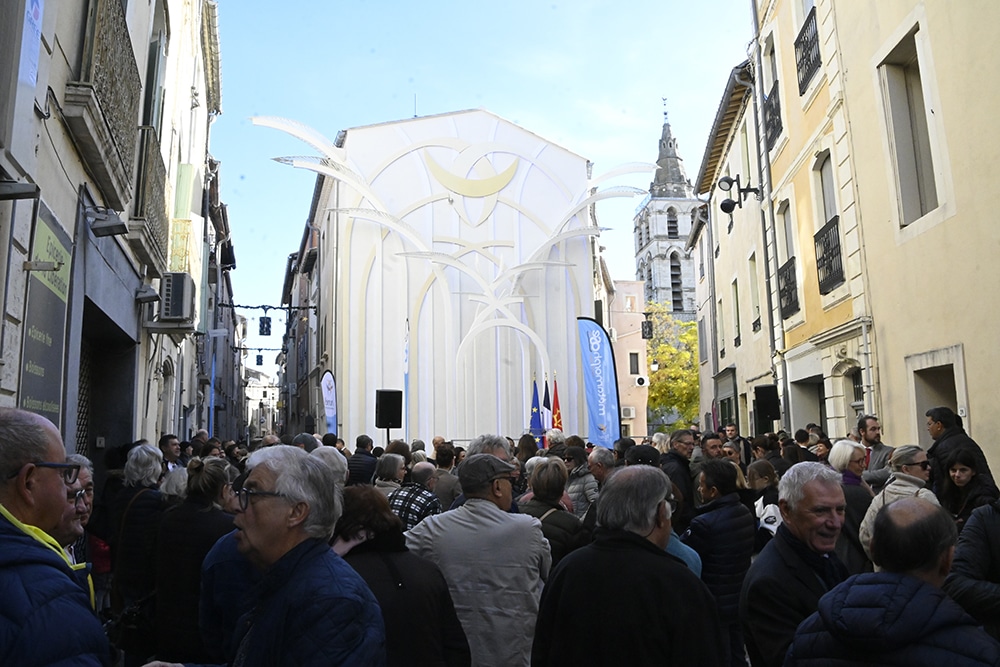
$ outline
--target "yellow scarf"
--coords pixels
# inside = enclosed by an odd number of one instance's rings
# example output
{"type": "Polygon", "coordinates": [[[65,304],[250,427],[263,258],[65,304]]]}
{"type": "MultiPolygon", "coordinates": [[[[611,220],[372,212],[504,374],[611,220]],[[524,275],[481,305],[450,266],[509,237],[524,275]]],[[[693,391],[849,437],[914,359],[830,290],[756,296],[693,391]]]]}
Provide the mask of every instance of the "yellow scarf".
{"type": "MultiPolygon", "coordinates": [[[[86,570],[86,563],[78,564],[73,564],[66,553],[54,539],[44,531],[34,526],[22,523],[9,512],[4,506],[0,503],[0,514],[9,521],[17,528],[55,553],[74,571],[86,570]]],[[[87,578],[91,607],[96,609],[94,586],[89,572],[87,578]]]]}

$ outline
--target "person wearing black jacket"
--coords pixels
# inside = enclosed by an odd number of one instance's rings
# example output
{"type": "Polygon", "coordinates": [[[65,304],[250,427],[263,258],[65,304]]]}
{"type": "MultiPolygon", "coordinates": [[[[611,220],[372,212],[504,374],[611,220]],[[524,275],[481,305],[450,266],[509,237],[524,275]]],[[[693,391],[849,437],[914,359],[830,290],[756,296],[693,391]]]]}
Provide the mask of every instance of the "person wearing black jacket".
{"type": "Polygon", "coordinates": [[[1000,640],[1000,499],[973,511],[959,537],[952,568],[943,589],[984,627],[991,636],[1000,640]]]}
{"type": "Polygon", "coordinates": [[[542,594],[531,653],[531,665],[551,667],[586,665],[674,665],[715,667],[726,663],[726,647],[722,637],[716,605],[707,587],[679,560],[664,551],[671,534],[671,504],[666,500],[671,484],[661,470],[647,465],[630,465],[620,469],[605,482],[598,506],[598,534],[595,542],[568,554],[550,575],[542,594]],[[626,635],[595,626],[580,619],[632,619],[626,635]]]}
{"type": "Polygon", "coordinates": [[[334,549],[364,580],[378,601],[385,624],[387,665],[429,665],[453,667],[466,667],[471,664],[471,653],[465,633],[455,611],[447,583],[439,567],[431,561],[418,556],[407,549],[401,521],[392,511],[385,497],[373,487],[353,486],[344,490],[344,511],[334,531],[334,549]]]}
{"type": "Polygon", "coordinates": [[[731,461],[711,459],[704,462],[698,480],[701,497],[706,501],[680,540],[698,552],[702,562],[702,579],[715,597],[723,630],[728,639],[731,666],[746,666],[743,647],[743,637],[738,618],[739,597],[745,575],[750,566],[754,545],[756,522],[748,509],[743,504],[737,491],[737,467],[731,461]]]}
{"type": "Polygon", "coordinates": [[[996,485],[982,449],[963,429],[960,417],[947,407],[940,406],[927,410],[927,431],[934,440],[934,444],[926,451],[931,465],[930,485],[936,496],[940,495],[945,481],[949,475],[949,458],[959,448],[970,450],[975,457],[977,476],[981,477],[980,483],[996,489],[996,485]]]}
{"type": "Polygon", "coordinates": [[[681,497],[676,499],[678,503],[677,510],[671,519],[675,530],[680,533],[686,530],[695,514],[695,506],[694,485],[690,469],[690,458],[695,446],[694,433],[690,430],[682,429],[672,433],[670,437],[670,449],[660,457],[660,467],[668,476],[679,492],[681,497]]]}
{"type": "Polygon", "coordinates": [[[375,473],[377,459],[372,452],[373,442],[369,436],[362,434],[357,437],[355,452],[348,460],[349,474],[347,484],[351,486],[356,485],[372,485],[375,473]]]}

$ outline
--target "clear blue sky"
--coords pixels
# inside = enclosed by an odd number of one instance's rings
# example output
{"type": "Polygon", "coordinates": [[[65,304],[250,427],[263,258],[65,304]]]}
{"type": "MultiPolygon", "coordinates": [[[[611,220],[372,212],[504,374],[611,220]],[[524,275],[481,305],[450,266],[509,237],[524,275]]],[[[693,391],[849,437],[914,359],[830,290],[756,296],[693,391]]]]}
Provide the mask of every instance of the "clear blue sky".
{"type": "MultiPolygon", "coordinates": [[[[626,162],[655,162],[663,119],[661,98],[666,96],[670,120],[689,178],[695,179],[712,122],[730,70],[745,59],[752,28],[749,0],[651,0],[548,2],[509,0],[501,2],[310,0],[221,0],[219,9],[223,113],[212,126],[211,153],[222,162],[221,191],[229,213],[238,265],[232,276],[237,304],[278,304],[287,256],[298,249],[316,175],[272,162],[272,157],[311,154],[313,149],[278,131],[253,126],[248,119],[254,115],[283,116],[309,125],[332,139],[342,129],[408,118],[423,115],[482,107],[594,161],[595,176],[626,162]]],[[[613,278],[634,281],[632,217],[638,199],[598,204],[599,224],[612,229],[601,236],[613,278]]],[[[274,336],[257,337],[257,312],[245,311],[251,319],[249,346],[280,347],[283,316],[272,312],[274,336]]],[[[648,190],[651,174],[616,180],[648,190]]],[[[263,371],[274,374],[274,352],[266,352],[263,371]]]]}

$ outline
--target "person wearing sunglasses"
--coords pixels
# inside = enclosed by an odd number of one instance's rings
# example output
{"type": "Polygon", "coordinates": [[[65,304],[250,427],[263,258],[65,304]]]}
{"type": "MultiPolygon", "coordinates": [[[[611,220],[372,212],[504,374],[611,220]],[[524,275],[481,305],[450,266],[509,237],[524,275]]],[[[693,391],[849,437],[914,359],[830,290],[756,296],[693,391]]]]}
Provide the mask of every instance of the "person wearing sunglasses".
{"type": "Polygon", "coordinates": [[[865,515],[859,529],[859,537],[866,554],[871,558],[870,544],[875,517],[883,507],[903,498],[912,497],[923,498],[936,505],[940,505],[938,498],[927,486],[931,473],[931,466],[926,453],[921,447],[914,445],[907,445],[896,448],[892,453],[889,464],[891,472],[888,483],[874,498],[865,515]]]}
{"type": "Polygon", "coordinates": [[[78,483],[80,465],[66,462],[66,451],[57,428],[45,418],[22,410],[0,409],[0,592],[0,618],[6,619],[0,625],[0,665],[49,664],[110,664],[110,650],[101,625],[94,611],[85,569],[77,570],[51,533],[56,532],[75,493],[68,486],[78,483]]]}

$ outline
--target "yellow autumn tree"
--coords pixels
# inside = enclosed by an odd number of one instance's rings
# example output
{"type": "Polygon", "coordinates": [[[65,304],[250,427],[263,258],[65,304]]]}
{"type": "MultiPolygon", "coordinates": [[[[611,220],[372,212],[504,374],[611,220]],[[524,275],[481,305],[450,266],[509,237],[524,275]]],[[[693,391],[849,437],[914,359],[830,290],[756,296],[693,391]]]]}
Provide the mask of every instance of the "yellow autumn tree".
{"type": "Polygon", "coordinates": [[[664,304],[651,302],[645,307],[653,324],[653,338],[647,341],[647,361],[651,364],[655,361],[658,365],[658,370],[649,372],[650,381],[648,399],[651,429],[654,423],[659,430],[671,430],[690,426],[698,418],[699,410],[698,336],[696,323],[676,320],[664,304]]]}

